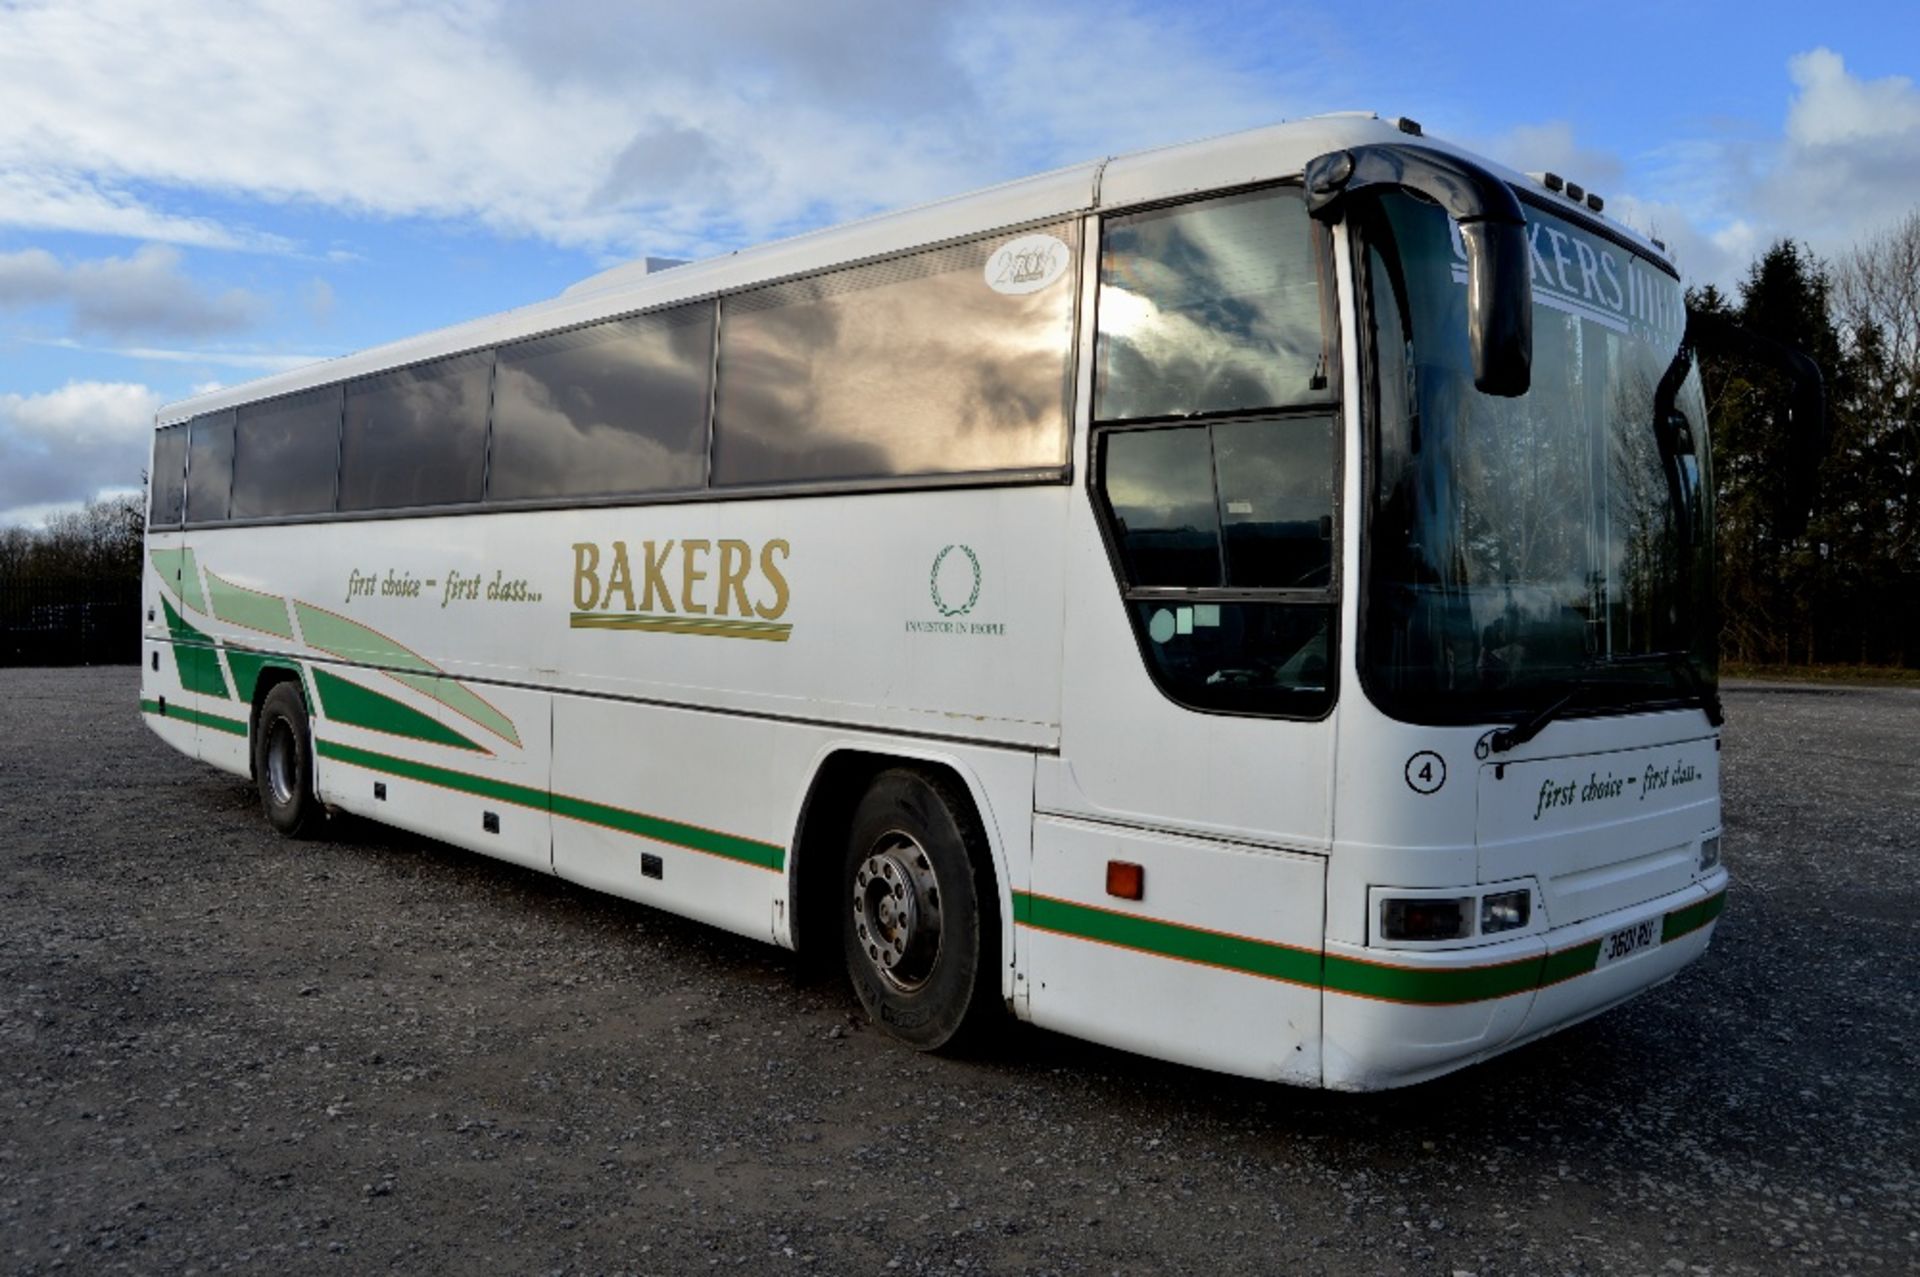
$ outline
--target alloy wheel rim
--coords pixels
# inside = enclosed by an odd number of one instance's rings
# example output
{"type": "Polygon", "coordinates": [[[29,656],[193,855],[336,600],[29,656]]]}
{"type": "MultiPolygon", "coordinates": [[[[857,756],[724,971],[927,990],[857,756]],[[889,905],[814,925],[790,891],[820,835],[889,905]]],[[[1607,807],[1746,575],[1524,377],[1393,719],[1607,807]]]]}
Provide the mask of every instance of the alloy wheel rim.
{"type": "Polygon", "coordinates": [[[943,928],[942,899],[938,878],[926,849],[904,831],[891,831],[881,837],[856,869],[852,886],[852,907],[856,939],[873,972],[896,991],[911,992],[925,985],[938,961],[943,928]]]}

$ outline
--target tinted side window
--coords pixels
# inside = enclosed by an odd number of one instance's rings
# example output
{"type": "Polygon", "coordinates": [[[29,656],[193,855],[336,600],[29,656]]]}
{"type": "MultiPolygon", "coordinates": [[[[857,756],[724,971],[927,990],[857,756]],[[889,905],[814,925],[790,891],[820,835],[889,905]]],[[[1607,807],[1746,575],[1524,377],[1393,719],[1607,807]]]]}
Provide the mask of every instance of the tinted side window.
{"type": "Polygon", "coordinates": [[[1100,485],[1120,563],[1130,613],[1153,676],[1168,696],[1188,706],[1219,711],[1309,717],[1324,713],[1333,698],[1332,515],[1335,433],[1330,415],[1229,419],[1191,425],[1105,428],[1097,435],[1100,485]]]}
{"type": "Polygon", "coordinates": [[[1332,551],[1331,532],[1334,432],[1330,416],[1271,420],[1215,422],[1212,431],[1228,585],[1236,588],[1321,589],[1331,582],[1332,551]]]}
{"type": "Polygon", "coordinates": [[[722,304],[713,479],[719,485],[975,472],[1059,466],[1065,462],[1077,227],[1064,224],[1028,234],[995,237],[729,297],[722,304]]]}
{"type": "Polygon", "coordinates": [[[1130,586],[1253,589],[1323,589],[1331,582],[1331,531],[1334,431],[1331,417],[1317,417],[1233,420],[1198,425],[1109,431],[1104,433],[1104,486],[1123,563],[1130,586]]]}
{"type": "Polygon", "coordinates": [[[186,494],[186,521],[191,523],[225,520],[228,516],[232,476],[235,416],[231,410],[197,417],[190,424],[186,494]]]}
{"type": "Polygon", "coordinates": [[[485,459],[486,423],[492,352],[483,352],[449,358],[348,383],[345,390],[339,509],[346,511],[476,502],[481,498],[485,459]]]}
{"type": "Polygon", "coordinates": [[[1314,717],[1325,713],[1332,702],[1333,609],[1331,605],[1162,599],[1134,599],[1128,604],[1156,679],[1167,694],[1180,703],[1207,710],[1295,717],[1314,717]]]}
{"type": "Polygon", "coordinates": [[[1272,188],[1114,217],[1104,224],[1094,416],[1106,420],[1233,411],[1330,400],[1332,347],[1322,303],[1322,260],[1317,237],[1297,191],[1272,188]]]}
{"type": "Polygon", "coordinates": [[[150,479],[150,502],[149,523],[156,526],[177,524],[181,521],[184,502],[187,425],[174,425],[159,430],[156,435],[150,479]]]}
{"type": "Polygon", "coordinates": [[[338,458],[342,389],[336,385],[239,408],[237,417],[231,514],[233,518],[283,517],[332,511],[338,458]]]}
{"type": "Polygon", "coordinates": [[[710,303],[592,326],[499,349],[493,396],[493,437],[488,488],[489,499],[548,498],[697,488],[704,482],[713,307],[710,303]]]}
{"type": "Polygon", "coordinates": [[[1220,533],[1208,426],[1126,431],[1107,434],[1105,482],[1115,530],[1130,585],[1140,586],[1201,587],[1221,585],[1220,533]]]}

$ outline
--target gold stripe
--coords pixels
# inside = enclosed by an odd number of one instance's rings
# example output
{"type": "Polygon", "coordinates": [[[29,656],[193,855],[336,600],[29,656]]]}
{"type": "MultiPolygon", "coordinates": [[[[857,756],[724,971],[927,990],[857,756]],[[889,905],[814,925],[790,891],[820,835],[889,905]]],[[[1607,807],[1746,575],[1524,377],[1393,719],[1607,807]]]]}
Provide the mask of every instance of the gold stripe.
{"type": "Polygon", "coordinates": [[[636,613],[608,613],[572,612],[569,628],[627,630],[786,642],[790,635],[792,625],[752,620],[734,620],[711,617],[664,616],[636,613]]]}

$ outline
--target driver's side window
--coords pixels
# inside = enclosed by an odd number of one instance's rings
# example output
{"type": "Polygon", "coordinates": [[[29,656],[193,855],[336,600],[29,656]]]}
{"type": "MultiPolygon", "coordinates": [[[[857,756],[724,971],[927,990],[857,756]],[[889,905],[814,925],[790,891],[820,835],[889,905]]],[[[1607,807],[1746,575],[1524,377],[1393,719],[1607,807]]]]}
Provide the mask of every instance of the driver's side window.
{"type": "Polygon", "coordinates": [[[1333,418],[1314,416],[1109,429],[1100,435],[1100,486],[1132,616],[1158,682],[1175,700],[1203,709],[1313,717],[1323,712],[1332,700],[1333,418]]]}
{"type": "Polygon", "coordinates": [[[1128,582],[1131,586],[1248,589],[1325,589],[1332,579],[1333,420],[1325,416],[1222,421],[1193,425],[1114,430],[1104,433],[1104,488],[1128,582]]]}
{"type": "Polygon", "coordinates": [[[1318,718],[1334,697],[1335,479],[1339,449],[1332,322],[1323,234],[1308,220],[1296,190],[1273,188],[1111,218],[1103,235],[1094,480],[1131,619],[1156,682],[1174,700],[1202,710],[1318,718]]]}

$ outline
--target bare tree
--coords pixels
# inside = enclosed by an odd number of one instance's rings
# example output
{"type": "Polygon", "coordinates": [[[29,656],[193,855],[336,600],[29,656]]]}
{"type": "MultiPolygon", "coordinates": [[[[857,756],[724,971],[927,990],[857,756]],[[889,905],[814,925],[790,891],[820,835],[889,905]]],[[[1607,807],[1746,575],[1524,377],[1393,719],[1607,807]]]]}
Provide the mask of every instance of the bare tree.
{"type": "MultiPolygon", "coordinates": [[[[1858,244],[1836,265],[1834,297],[1837,323],[1853,347],[1854,370],[1860,381],[1858,446],[1863,464],[1879,473],[1865,487],[1874,506],[1884,505],[1889,521],[1887,544],[1897,562],[1909,570],[1920,566],[1920,208],[1888,230],[1858,244]]],[[[1861,512],[1868,519],[1880,514],[1879,508],[1861,512]]]]}

